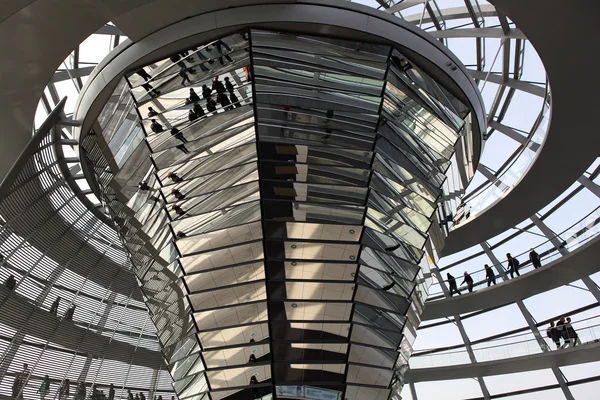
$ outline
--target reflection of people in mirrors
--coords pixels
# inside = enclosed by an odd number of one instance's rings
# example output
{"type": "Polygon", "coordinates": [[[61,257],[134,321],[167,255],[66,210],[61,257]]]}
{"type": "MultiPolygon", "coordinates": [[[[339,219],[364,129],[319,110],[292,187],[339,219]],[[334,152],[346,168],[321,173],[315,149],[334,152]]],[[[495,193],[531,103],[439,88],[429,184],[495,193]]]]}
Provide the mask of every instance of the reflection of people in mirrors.
{"type": "Polygon", "coordinates": [[[191,102],[195,102],[200,101],[200,98],[196,92],[195,92],[193,88],[190,88],[190,94],[189,98],[191,102]]]}
{"type": "Polygon", "coordinates": [[[209,98],[208,97],[206,106],[208,111],[208,112],[212,112],[216,111],[216,101],[211,98],[209,98]]]}
{"type": "Polygon", "coordinates": [[[184,137],[182,132],[178,129],[175,127],[173,127],[170,132],[172,136],[181,141],[184,143],[186,143],[188,142],[186,138],[184,137]]]}
{"type": "Polygon", "coordinates": [[[186,81],[191,84],[191,81],[186,73],[185,69],[181,69],[178,74],[182,77],[182,80],[181,85],[185,87],[186,81]]]}
{"type": "Polygon", "coordinates": [[[203,116],[204,114],[204,109],[198,104],[200,103],[195,102],[193,108],[193,112],[199,117],[203,116]]]}
{"type": "Polygon", "coordinates": [[[240,101],[239,100],[237,96],[232,92],[231,92],[229,96],[230,96],[230,100],[231,102],[236,108],[241,107],[240,101]]]}
{"type": "Polygon", "coordinates": [[[229,99],[225,93],[218,93],[217,98],[218,101],[224,109],[228,111],[233,109],[233,108],[229,99]]]}
{"type": "MultiPolygon", "coordinates": [[[[217,40],[214,44],[217,50],[220,54],[224,53],[223,49],[228,52],[231,52],[231,48],[223,41],[221,40],[217,40]]],[[[225,58],[230,62],[232,62],[233,61],[229,55],[225,54],[225,58]]],[[[223,59],[222,55],[219,59],[221,65],[224,65],[223,59]]]]}
{"type": "Polygon", "coordinates": [[[151,129],[154,133],[158,133],[163,132],[163,126],[154,119],[152,121],[151,119],[151,123],[150,127],[151,129]]]}
{"type": "Polygon", "coordinates": [[[211,97],[212,93],[212,89],[208,88],[208,86],[207,85],[203,85],[202,88],[202,95],[204,99],[208,99],[211,97]]]}
{"type": "Polygon", "coordinates": [[[231,82],[229,77],[226,77],[224,78],[225,82],[225,87],[227,91],[231,94],[233,94],[234,88],[233,84],[231,82]]]}
{"type": "Polygon", "coordinates": [[[157,113],[152,107],[148,107],[148,118],[150,118],[154,117],[158,115],[158,111],[157,113]]]}
{"type": "Polygon", "coordinates": [[[192,122],[199,118],[199,117],[193,110],[189,110],[188,115],[188,119],[191,123],[192,122]]]}
{"type": "Polygon", "coordinates": [[[141,85],[151,96],[156,96],[160,94],[159,90],[155,90],[148,82],[153,78],[142,68],[138,70],[137,69],[136,74],[143,78],[145,82],[141,85]]]}

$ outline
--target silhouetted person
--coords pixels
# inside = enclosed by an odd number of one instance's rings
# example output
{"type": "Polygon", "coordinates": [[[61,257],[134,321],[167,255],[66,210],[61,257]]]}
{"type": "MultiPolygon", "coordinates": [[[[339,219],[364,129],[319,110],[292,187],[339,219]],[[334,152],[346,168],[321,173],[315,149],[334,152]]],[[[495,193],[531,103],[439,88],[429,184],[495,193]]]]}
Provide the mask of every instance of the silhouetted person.
{"type": "Polygon", "coordinates": [[[178,189],[172,189],[171,193],[175,198],[179,200],[183,200],[185,197],[185,195],[178,189]]]}
{"type": "Polygon", "coordinates": [[[172,127],[174,128],[171,128],[170,132],[173,137],[183,142],[183,143],[187,143],[188,142],[186,138],[184,137],[182,132],[178,129],[176,127],[172,127]]]}
{"type": "Polygon", "coordinates": [[[472,292],[473,288],[473,280],[471,276],[465,270],[463,277],[464,275],[463,283],[462,281],[461,285],[466,283],[469,292],[472,292]]]}
{"type": "Polygon", "coordinates": [[[333,132],[332,128],[328,127],[326,127],[325,130],[326,134],[321,137],[321,140],[325,142],[326,142],[330,139],[331,135],[332,131],[333,132]]]}
{"type": "Polygon", "coordinates": [[[13,382],[12,390],[13,399],[23,400],[23,394],[22,392],[25,385],[31,372],[28,367],[28,364],[24,363],[23,366],[23,370],[15,375],[15,378],[13,382]]]}
{"type": "Polygon", "coordinates": [[[540,268],[541,266],[541,262],[539,254],[533,249],[532,248],[529,254],[529,258],[531,262],[535,269],[540,268]]]}
{"type": "Polygon", "coordinates": [[[8,288],[8,289],[12,291],[15,288],[16,284],[16,280],[13,274],[10,274],[6,279],[4,282],[4,286],[8,288]]]}
{"type": "Polygon", "coordinates": [[[241,105],[237,96],[232,92],[229,95],[231,102],[236,108],[241,107],[241,105]]]}
{"type": "Polygon", "coordinates": [[[450,294],[451,298],[453,296],[453,292],[455,292],[460,295],[461,294],[457,287],[457,283],[454,277],[449,273],[447,273],[447,279],[449,287],[450,294]]]}
{"type": "Polygon", "coordinates": [[[173,63],[178,65],[181,69],[186,70],[187,68],[187,67],[183,60],[181,60],[181,58],[179,54],[172,54],[174,55],[170,56],[170,59],[173,63]]]}
{"type": "Polygon", "coordinates": [[[140,400],[146,400],[145,395],[144,396],[143,392],[140,392],[139,394],[140,400]]]}
{"type": "Polygon", "coordinates": [[[217,76],[213,78],[212,89],[218,93],[225,93],[226,91],[226,89],[222,82],[220,81],[218,76],[217,76]]]}
{"type": "Polygon", "coordinates": [[[57,314],[57,313],[61,298],[59,297],[57,297],[50,307],[50,313],[56,316],[57,314]]]}
{"type": "Polygon", "coordinates": [[[252,354],[249,356],[248,363],[253,363],[257,361],[256,358],[257,357],[253,354],[252,354]]]}
{"type": "Polygon", "coordinates": [[[134,397],[130,389],[128,389],[127,396],[128,400],[134,400],[134,397]]]}
{"type": "Polygon", "coordinates": [[[46,396],[50,389],[50,379],[48,375],[45,375],[45,376],[37,391],[40,395],[40,400],[44,400],[46,396]]]}
{"type": "Polygon", "coordinates": [[[70,395],[70,381],[69,379],[65,379],[62,383],[59,389],[59,399],[62,400],[66,400],[70,395]]]}
{"type": "Polygon", "coordinates": [[[202,95],[204,99],[208,99],[211,98],[212,93],[212,89],[208,88],[208,86],[207,85],[203,85],[202,88],[202,95]]]}
{"type": "Polygon", "coordinates": [[[152,107],[148,107],[148,118],[150,118],[154,117],[158,115],[158,111],[157,113],[152,107]]]}
{"type": "Polygon", "coordinates": [[[142,68],[138,70],[137,69],[136,74],[143,78],[145,82],[141,85],[151,96],[155,96],[160,94],[160,91],[159,91],[155,89],[148,83],[147,82],[153,78],[142,68]]]}
{"type": "MultiPolygon", "coordinates": [[[[259,384],[259,383],[255,375],[251,376],[249,383],[251,385],[255,385],[259,384]]],[[[251,390],[255,398],[257,398],[259,393],[259,392],[258,388],[251,388],[251,390]]]]}
{"type": "Polygon", "coordinates": [[[218,93],[217,95],[217,99],[221,106],[225,108],[225,110],[232,110],[233,108],[231,105],[230,101],[226,94],[224,93],[218,93]]]}
{"type": "Polygon", "coordinates": [[[183,78],[182,79],[181,85],[185,87],[186,81],[191,84],[191,81],[188,76],[185,69],[180,69],[180,71],[178,73],[179,76],[183,78]]]}
{"type": "Polygon", "coordinates": [[[547,337],[551,339],[555,344],[557,349],[559,349],[561,345],[560,342],[561,334],[556,328],[554,322],[550,321],[550,325],[547,329],[546,334],[547,332],[547,337]]]}
{"type": "Polygon", "coordinates": [[[212,112],[216,111],[216,102],[212,98],[208,98],[207,101],[206,107],[208,112],[212,112]]]}
{"type": "Polygon", "coordinates": [[[152,77],[142,68],[138,69],[136,72],[137,76],[138,75],[146,81],[148,81],[152,79],[152,77]]]}
{"type": "Polygon", "coordinates": [[[150,189],[150,187],[146,181],[140,181],[138,185],[138,188],[143,191],[146,191],[150,189]]]}
{"type": "Polygon", "coordinates": [[[563,339],[564,343],[562,347],[563,348],[567,346],[569,340],[566,328],[565,329],[566,322],[565,317],[561,316],[557,322],[556,325],[556,329],[557,331],[563,339]]]}
{"type": "Polygon", "coordinates": [[[186,232],[180,231],[179,230],[176,234],[176,237],[179,238],[183,238],[187,236],[185,233],[186,232]]]}
{"type": "Polygon", "coordinates": [[[486,263],[484,266],[487,279],[487,284],[488,288],[491,284],[496,284],[496,276],[494,272],[491,267],[489,267],[486,263]]]}
{"type": "Polygon", "coordinates": [[[151,123],[150,127],[151,129],[154,133],[158,133],[163,132],[163,126],[154,119],[152,121],[151,119],[151,123]]]}
{"type": "Polygon", "coordinates": [[[196,102],[200,101],[200,98],[196,93],[193,88],[190,88],[190,94],[189,98],[191,101],[192,102],[196,102]]]}
{"type": "Polygon", "coordinates": [[[578,335],[572,326],[570,317],[566,317],[566,324],[565,322],[564,328],[567,334],[568,339],[571,347],[576,346],[578,341],[579,341],[578,335]]]}
{"type": "MultiPolygon", "coordinates": [[[[221,40],[217,40],[214,44],[217,49],[219,53],[223,54],[223,49],[224,47],[226,51],[231,51],[231,49],[226,43],[221,40]]],[[[229,55],[225,55],[225,57],[229,62],[233,61],[229,55]]],[[[223,57],[222,55],[219,59],[221,65],[224,65],[223,57]]]]}
{"type": "Polygon", "coordinates": [[[191,122],[192,122],[198,119],[199,117],[193,110],[189,110],[188,115],[188,121],[191,122]]]}
{"type": "Polygon", "coordinates": [[[512,257],[510,253],[507,253],[507,258],[509,270],[512,279],[514,276],[514,272],[518,276],[520,276],[520,273],[518,271],[520,263],[517,259],[512,257]]]}
{"type": "Polygon", "coordinates": [[[179,144],[181,145],[177,145],[176,148],[185,154],[189,154],[189,150],[186,148],[184,144],[179,144]]]}
{"type": "Polygon", "coordinates": [[[193,106],[193,112],[199,117],[203,116],[204,114],[204,109],[200,106],[198,102],[195,102],[193,106]]]}
{"type": "Polygon", "coordinates": [[[174,203],[171,207],[171,208],[177,215],[181,216],[181,215],[185,214],[185,212],[179,205],[175,204],[174,203]]]}
{"type": "Polygon", "coordinates": [[[84,400],[86,396],[87,388],[86,390],[85,382],[81,381],[78,386],[77,395],[76,399],[77,398],[79,400],[84,400]]]}
{"type": "Polygon", "coordinates": [[[180,182],[182,179],[174,172],[170,172],[167,174],[167,178],[171,179],[174,183],[180,182]]]}
{"type": "Polygon", "coordinates": [[[231,82],[229,77],[226,77],[224,78],[226,90],[231,94],[233,93],[234,89],[234,87],[232,83],[231,82]]]}
{"type": "Polygon", "coordinates": [[[72,321],[73,319],[74,314],[76,306],[74,305],[73,305],[65,312],[64,319],[68,321],[72,321]]]}

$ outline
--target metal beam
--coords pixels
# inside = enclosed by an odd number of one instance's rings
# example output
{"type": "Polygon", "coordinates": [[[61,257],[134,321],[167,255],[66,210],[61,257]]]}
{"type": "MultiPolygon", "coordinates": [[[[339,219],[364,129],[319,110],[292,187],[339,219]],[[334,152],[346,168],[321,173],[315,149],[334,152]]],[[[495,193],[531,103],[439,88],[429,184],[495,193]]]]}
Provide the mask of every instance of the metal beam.
{"type": "Polygon", "coordinates": [[[503,82],[502,76],[494,73],[474,70],[469,69],[473,78],[477,80],[486,80],[490,82],[495,84],[502,85],[534,95],[540,97],[545,97],[546,93],[546,88],[544,87],[514,79],[509,79],[503,82]]]}
{"type": "Polygon", "coordinates": [[[536,214],[535,214],[530,217],[531,220],[546,237],[555,247],[561,254],[563,256],[569,254],[569,252],[563,245],[563,240],[558,237],[536,214]]]}
{"type": "MultiPolygon", "coordinates": [[[[471,363],[476,364],[477,360],[474,354],[472,346],[469,338],[467,334],[459,314],[453,315],[455,323],[458,329],[470,359],[471,363]]],[[[432,269],[432,271],[435,275],[439,282],[443,292],[446,297],[448,297],[450,293],[442,276],[438,267],[432,269]]],[[[490,400],[490,395],[489,390],[488,390],[482,375],[479,374],[474,377],[476,377],[485,400],[490,400]]]]}
{"type": "Polygon", "coordinates": [[[116,35],[123,35],[122,31],[120,29],[113,25],[105,25],[93,33],[95,34],[116,35]]]}
{"type": "Polygon", "coordinates": [[[54,83],[66,80],[71,79],[71,77],[75,78],[79,78],[84,77],[90,75],[94,68],[94,66],[85,67],[72,69],[68,71],[64,70],[56,71],[50,81],[50,83],[54,83]],[[69,75],[70,72],[70,77],[69,75]]]}
{"type": "Polygon", "coordinates": [[[488,122],[488,126],[504,134],[510,138],[514,140],[523,145],[527,145],[528,148],[535,152],[536,152],[541,148],[540,144],[530,141],[524,135],[505,125],[504,125],[497,121],[491,121],[488,122]]]}
{"type": "Polygon", "coordinates": [[[498,179],[498,178],[491,170],[481,163],[479,163],[477,169],[477,171],[481,172],[488,180],[490,182],[494,182],[492,183],[500,189],[500,190],[505,191],[509,189],[509,187],[498,179]]]}
{"type": "Polygon", "coordinates": [[[451,29],[447,30],[430,32],[431,35],[436,38],[469,38],[473,37],[494,38],[507,38],[526,39],[525,35],[518,29],[513,29],[507,34],[500,28],[467,28],[463,29],[451,29]]]}
{"type": "MultiPolygon", "coordinates": [[[[464,19],[471,18],[471,15],[467,7],[455,7],[451,8],[447,8],[443,10],[445,20],[464,19]]],[[[492,17],[497,15],[495,7],[489,4],[480,5],[481,12],[481,16],[486,17],[492,17]]],[[[412,14],[404,17],[406,21],[414,23],[419,23],[421,15],[420,13],[418,14],[412,14]]],[[[425,24],[433,22],[430,17],[425,17],[422,21],[425,24]]]]}
{"type": "Polygon", "coordinates": [[[403,1],[398,3],[390,7],[385,10],[387,13],[392,13],[399,12],[401,11],[417,5],[425,3],[425,0],[405,0],[403,1]]]}
{"type": "Polygon", "coordinates": [[[579,179],[578,177],[578,182],[582,184],[582,185],[593,193],[597,196],[600,197],[600,186],[598,185],[586,176],[582,175],[579,179]]]}

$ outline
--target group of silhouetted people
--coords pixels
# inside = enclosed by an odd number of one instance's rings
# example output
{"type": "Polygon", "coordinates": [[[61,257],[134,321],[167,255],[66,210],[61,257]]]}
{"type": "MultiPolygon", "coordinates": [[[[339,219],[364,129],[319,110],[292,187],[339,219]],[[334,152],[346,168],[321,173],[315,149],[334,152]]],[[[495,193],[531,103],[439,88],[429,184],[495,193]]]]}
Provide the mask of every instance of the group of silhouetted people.
{"type": "MultiPolygon", "coordinates": [[[[70,308],[68,308],[63,317],[64,320],[72,321],[76,307],[73,303],[70,308]]],[[[58,312],[58,308],[60,304],[61,298],[57,297],[51,306],[49,312],[54,315],[57,316],[58,312]]]]}
{"type": "MultiPolygon", "coordinates": [[[[13,274],[11,274],[4,280],[4,286],[12,292],[16,286],[16,280],[13,274]]],[[[49,312],[55,316],[57,316],[58,312],[58,308],[60,304],[61,298],[57,297],[50,307],[49,312]]],[[[64,320],[72,320],[76,307],[73,303],[70,308],[68,308],[63,317],[64,320]]]]}
{"type": "MultiPolygon", "coordinates": [[[[515,275],[520,276],[519,270],[520,264],[519,260],[515,257],[512,257],[510,253],[506,253],[507,261],[508,273],[512,279],[515,275]]],[[[487,287],[496,284],[496,278],[497,276],[491,267],[487,264],[485,264],[484,269],[486,276],[487,287]]],[[[461,294],[460,289],[459,291],[455,277],[448,273],[447,274],[447,279],[450,297],[452,297],[454,293],[461,294]]],[[[536,269],[541,267],[541,260],[539,254],[534,249],[530,249],[529,258],[534,268],[536,269]]],[[[473,292],[474,283],[473,279],[469,273],[465,271],[463,275],[464,277],[461,287],[465,283],[469,292],[473,292]]]]}
{"type": "MultiPolygon", "coordinates": [[[[202,96],[206,101],[206,108],[209,113],[217,110],[217,103],[219,103],[226,110],[231,110],[241,106],[240,102],[234,91],[234,86],[228,77],[225,78],[225,83],[221,82],[218,76],[213,79],[211,89],[206,85],[202,85],[202,96]],[[213,91],[216,91],[217,101],[213,100],[213,91]]],[[[193,122],[206,114],[200,103],[201,97],[195,92],[194,88],[190,88],[189,97],[185,99],[185,104],[193,104],[193,108],[189,110],[188,115],[189,122],[193,122]]],[[[162,124],[155,119],[159,114],[153,107],[148,107],[148,118],[152,118],[150,121],[150,130],[154,133],[159,133],[164,132],[164,128],[162,124]]],[[[174,146],[187,155],[189,152],[185,145],[188,141],[180,130],[173,126],[170,130],[171,135],[183,143],[174,146]]]]}
{"type": "Polygon", "coordinates": [[[580,343],[578,335],[574,328],[572,326],[570,317],[566,318],[562,315],[556,323],[556,324],[551,320],[550,325],[546,331],[548,339],[549,337],[555,344],[557,349],[575,346],[580,343]],[[563,341],[561,346],[561,340],[563,341]]]}
{"type": "MultiPolygon", "coordinates": [[[[15,374],[15,378],[12,387],[12,398],[16,400],[23,400],[23,390],[32,373],[27,364],[23,364],[23,370],[15,374]]],[[[96,384],[92,384],[89,394],[89,400],[115,400],[115,386],[111,383],[107,388],[107,393],[103,390],[99,389],[96,384]]],[[[58,400],[66,400],[71,398],[71,383],[69,379],[65,379],[59,384],[58,391],[58,400]]],[[[50,392],[52,382],[46,374],[36,392],[40,396],[40,400],[44,400],[50,392]]],[[[75,386],[75,390],[72,398],[76,400],[83,400],[87,398],[88,394],[86,383],[80,380],[75,386]]],[[[127,392],[127,400],[146,400],[145,394],[140,392],[133,394],[130,388],[127,392]]],[[[156,400],[162,400],[162,396],[155,397],[156,400]]],[[[174,396],[172,396],[171,400],[174,400],[174,396]]]]}

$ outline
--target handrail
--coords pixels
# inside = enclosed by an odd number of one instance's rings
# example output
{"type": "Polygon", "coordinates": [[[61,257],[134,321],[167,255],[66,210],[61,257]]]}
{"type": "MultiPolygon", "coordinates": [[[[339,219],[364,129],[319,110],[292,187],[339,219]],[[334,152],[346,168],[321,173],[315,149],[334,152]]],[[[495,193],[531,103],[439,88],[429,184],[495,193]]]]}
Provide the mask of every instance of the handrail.
{"type": "MultiPolygon", "coordinates": [[[[579,225],[584,221],[588,220],[594,213],[600,213],[600,205],[584,217],[569,227],[542,243],[532,248],[539,249],[548,244],[552,244],[552,248],[545,251],[540,251],[540,260],[547,260],[561,250],[553,246],[552,241],[558,239],[561,243],[561,248],[565,247],[571,242],[579,237],[583,234],[582,230],[588,231],[600,224],[600,220],[597,218],[593,221],[593,225],[589,227],[587,226],[579,230],[576,235],[572,235],[565,240],[561,236],[570,231],[575,227],[579,225]]],[[[496,264],[488,264],[490,268],[498,267],[505,272],[501,273],[495,273],[496,278],[505,277],[511,273],[505,269],[503,264],[508,261],[504,261],[496,264]]],[[[527,261],[522,262],[519,267],[520,272],[524,266],[531,266],[531,262],[528,255],[529,251],[525,251],[513,256],[513,258],[518,258],[523,256],[527,256],[527,261]]],[[[591,239],[595,238],[600,233],[600,229],[598,232],[579,241],[575,248],[579,247],[591,239]]],[[[487,283],[487,277],[482,278],[484,279],[474,280],[474,287],[487,283]]],[[[431,297],[426,301],[434,301],[440,299],[446,298],[446,295],[431,297]]],[[[484,268],[468,273],[471,275],[485,272],[484,268]]],[[[433,294],[444,294],[441,292],[430,293],[430,297],[433,294]]],[[[445,278],[442,282],[449,282],[445,278]]],[[[460,276],[455,279],[460,279],[460,276]]]]}
{"type": "Polygon", "coordinates": [[[533,142],[533,138],[538,134],[538,130],[544,119],[548,119],[548,115],[551,111],[551,106],[549,100],[551,96],[548,81],[546,81],[546,92],[542,103],[542,107],[526,141],[518,150],[514,152],[504,165],[500,174],[495,176],[494,180],[488,180],[471,192],[463,197],[463,203],[465,210],[464,215],[469,215],[467,218],[454,222],[452,229],[458,228],[475,219],[475,217],[482,214],[485,210],[489,208],[505,195],[514,189],[526,174],[533,164],[541,152],[542,146],[547,136],[548,129],[547,127],[542,139],[539,144],[540,146],[525,169],[517,178],[515,182],[510,185],[504,190],[498,188],[502,194],[483,207],[474,208],[471,204],[475,202],[479,197],[485,194],[488,189],[496,187],[496,182],[506,183],[501,179],[511,172],[511,168],[515,165],[524,153],[530,146],[533,142]],[[470,214],[474,211],[473,215],[470,214]]]}
{"type": "MultiPolygon", "coordinates": [[[[542,339],[546,346],[544,349],[538,338],[490,346],[478,348],[472,347],[472,353],[477,361],[481,362],[497,360],[502,360],[525,355],[538,354],[554,351],[555,343],[544,334],[542,339]]],[[[470,352],[465,348],[461,350],[438,353],[428,353],[420,355],[415,354],[410,358],[411,369],[427,368],[467,364],[472,363],[470,352]]],[[[600,324],[596,324],[591,326],[580,327],[576,330],[577,334],[578,346],[583,343],[587,343],[599,341],[600,337],[600,324]]],[[[560,347],[555,350],[559,351],[564,347],[560,347]]]]}
{"type": "MultiPolygon", "coordinates": [[[[579,329],[592,328],[600,326],[600,322],[594,325],[578,327],[588,321],[600,318],[600,315],[597,315],[579,320],[570,324],[579,329]]],[[[436,354],[444,351],[444,348],[436,348],[432,349],[426,349],[415,351],[410,357],[420,357],[433,354],[436,354]]],[[[527,336],[533,333],[531,330],[527,330],[526,332],[494,338],[485,342],[490,343],[497,341],[502,341],[504,340],[518,338],[522,336],[527,336]]],[[[475,350],[480,350],[502,346],[512,345],[512,344],[529,342],[531,339],[518,341],[508,343],[504,343],[500,345],[495,345],[478,348],[475,350]]],[[[445,352],[442,354],[461,353],[466,350],[458,350],[456,351],[451,351],[445,352]]],[[[455,346],[450,346],[450,351],[455,346]]],[[[463,348],[464,344],[460,347],[463,348]]],[[[474,346],[476,343],[472,343],[474,346]]]]}

